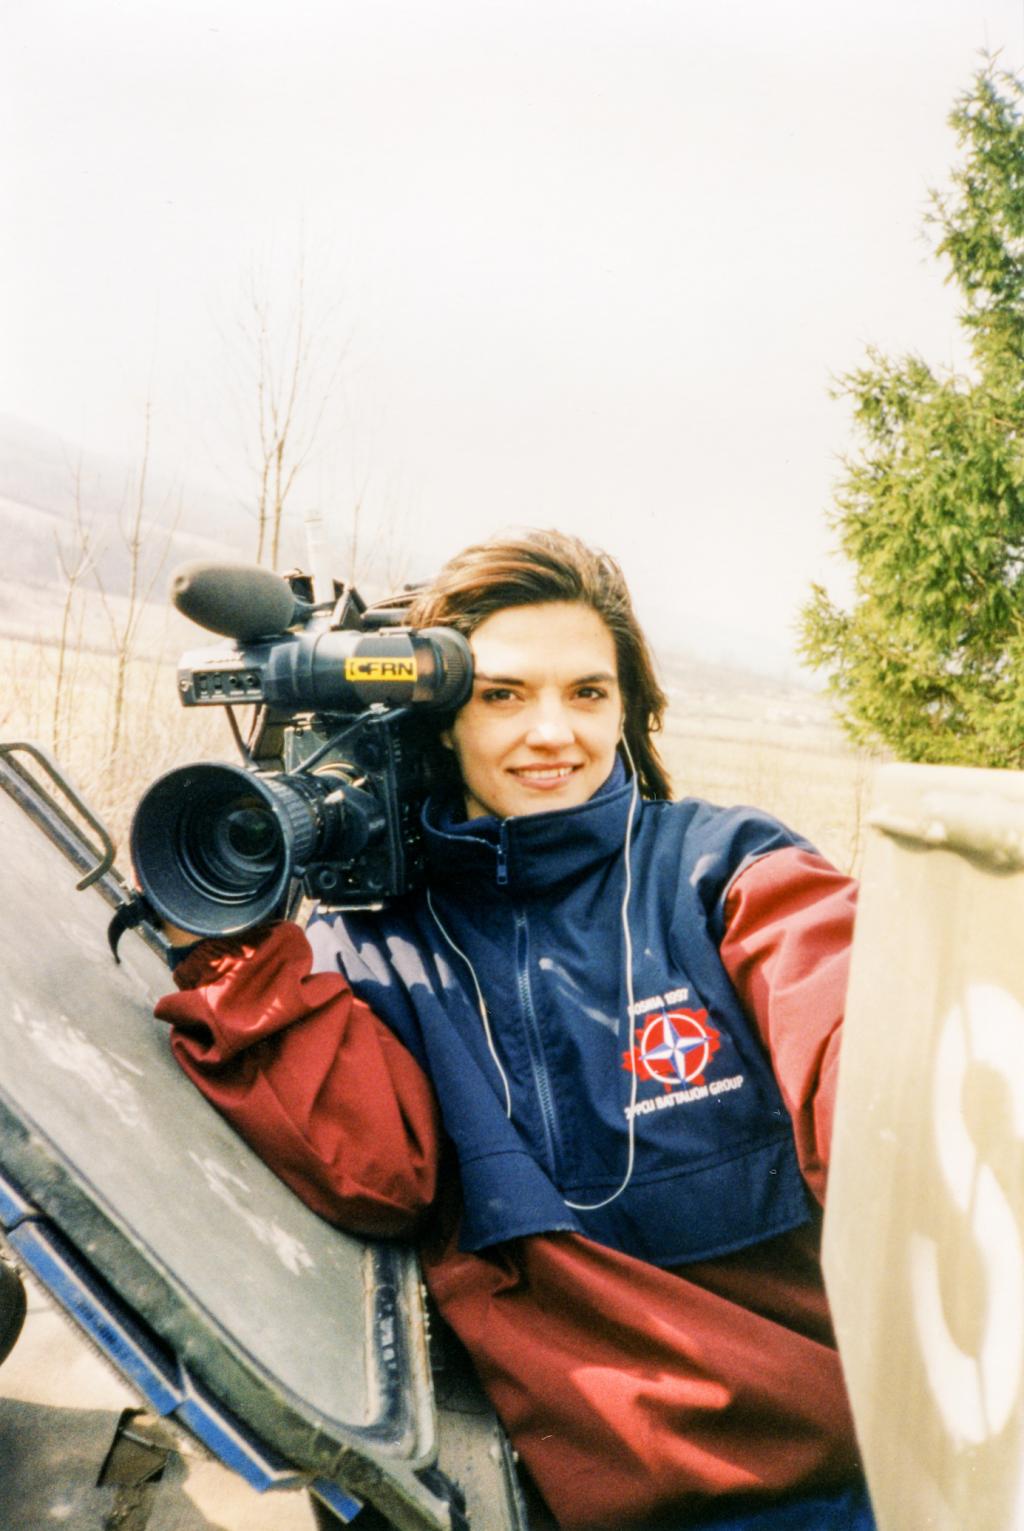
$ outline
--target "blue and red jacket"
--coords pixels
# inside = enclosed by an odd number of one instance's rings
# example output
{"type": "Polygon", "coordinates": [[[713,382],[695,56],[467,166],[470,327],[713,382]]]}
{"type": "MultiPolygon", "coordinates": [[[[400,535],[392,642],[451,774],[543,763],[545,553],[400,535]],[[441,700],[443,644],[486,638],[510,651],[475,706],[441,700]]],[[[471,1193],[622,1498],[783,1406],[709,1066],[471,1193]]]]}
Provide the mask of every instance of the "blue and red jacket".
{"type": "Polygon", "coordinates": [[[575,1232],[662,1267],[716,1257],[800,1226],[810,1215],[790,1122],[764,1048],[745,1014],[720,959],[725,897],[735,877],[755,860],[785,847],[808,846],[773,819],[749,810],[721,810],[694,799],[676,803],[639,801],[620,765],[604,788],[578,808],[503,820],[459,820],[452,808],[430,803],[424,817],[430,891],[374,914],[317,915],[306,929],[318,970],[337,969],[421,1064],[435,1087],[444,1124],[457,1150],[464,1205],[461,1247],[476,1251],[516,1237],[552,1231],[575,1232]]]}
{"type": "Polygon", "coordinates": [[[768,1507],[822,1491],[830,1508],[814,1508],[821,1531],[848,1531],[844,1484],[858,1495],[859,1458],[817,1257],[854,907],[854,884],[773,820],[747,810],[723,811],[698,803],[642,805],[634,830],[629,926],[634,942],[633,1016],[622,1007],[624,792],[614,779],[597,799],[565,816],[573,835],[561,844],[556,814],[501,825],[454,823],[435,810],[427,828],[435,909],[481,983],[493,1054],[467,962],[450,949],[424,899],[381,916],[316,922],[308,938],[287,922],[239,940],[202,943],[174,973],[181,991],[159,1001],[177,1059],[202,1091],[294,1190],[320,1214],[360,1234],[417,1236],[432,1297],[466,1346],[520,1456],[562,1527],[577,1531],[650,1523],[700,1524],[735,1505],[768,1507]],[[636,1130],[634,1169],[624,1192],[598,1213],[566,1206],[612,1197],[627,1175],[629,1107],[636,1130]],[[464,1210],[460,1175],[448,1172],[453,1143],[475,1199],[493,1188],[499,1204],[464,1210]],[[342,945],[358,989],[385,1017],[354,995],[336,960],[342,945]],[[733,1252],[671,1261],[682,1240],[695,1252],[716,1247],[733,1252]],[[741,1206],[715,1206],[715,1178],[741,1206]],[[810,1198],[790,1185],[791,1152],[810,1198]],[[690,1146],[693,1174],[674,1160],[690,1146]]]}

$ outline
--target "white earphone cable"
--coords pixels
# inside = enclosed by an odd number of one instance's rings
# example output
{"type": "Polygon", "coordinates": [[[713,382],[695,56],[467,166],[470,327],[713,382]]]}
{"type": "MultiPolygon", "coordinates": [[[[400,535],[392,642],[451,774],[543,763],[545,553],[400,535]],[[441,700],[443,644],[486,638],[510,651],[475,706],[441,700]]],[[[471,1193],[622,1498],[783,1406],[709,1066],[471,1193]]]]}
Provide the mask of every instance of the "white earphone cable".
{"type": "Polygon", "coordinates": [[[505,1093],[506,1115],[511,1120],[512,1112],[511,1092],[508,1079],[497,1053],[490,1026],[488,1011],[474,967],[466,953],[459,947],[451,936],[440,918],[434,905],[431,891],[428,887],[426,895],[428,907],[437,926],[448,945],[462,960],[469,972],[475,989],[478,1009],[481,1017],[488,1050],[501,1078],[505,1093]]]}
{"type": "MultiPolygon", "coordinates": [[[[632,830],[639,799],[637,773],[627,742],[624,737],[622,742],[632,773],[632,791],[623,852],[625,872],[625,883],[621,911],[626,969],[627,1025],[627,1036],[631,1050],[634,1010],[633,946],[628,916],[628,906],[632,888],[631,849],[632,830]]],[[[587,1204],[570,1201],[566,1196],[563,1200],[570,1209],[588,1211],[598,1210],[612,1203],[625,1191],[632,1177],[635,1161],[635,1130],[638,1076],[638,1071],[635,1065],[631,1072],[630,1104],[628,1110],[628,1147],[626,1173],[619,1187],[604,1200],[587,1204]]]]}
{"type": "MultiPolygon", "coordinates": [[[[630,1030],[629,1043],[632,1048],[631,1030],[634,1016],[633,946],[628,914],[632,885],[631,851],[632,831],[639,800],[639,788],[635,766],[627,744],[623,739],[623,747],[632,772],[632,791],[623,850],[625,878],[621,912],[626,970],[627,1026],[630,1030]]],[[[429,887],[425,896],[429,911],[446,943],[465,965],[472,979],[488,1050],[501,1079],[505,1096],[505,1114],[511,1120],[512,1108],[510,1084],[496,1049],[487,1008],[475,970],[469,957],[455,942],[439,916],[429,887]]],[[[637,1099],[638,1071],[635,1066],[632,1071],[628,1120],[628,1146],[626,1172],[621,1183],[611,1195],[596,1203],[577,1203],[563,1197],[566,1206],[573,1210],[590,1211],[601,1209],[615,1201],[629,1185],[635,1165],[635,1128],[637,1099]]]]}

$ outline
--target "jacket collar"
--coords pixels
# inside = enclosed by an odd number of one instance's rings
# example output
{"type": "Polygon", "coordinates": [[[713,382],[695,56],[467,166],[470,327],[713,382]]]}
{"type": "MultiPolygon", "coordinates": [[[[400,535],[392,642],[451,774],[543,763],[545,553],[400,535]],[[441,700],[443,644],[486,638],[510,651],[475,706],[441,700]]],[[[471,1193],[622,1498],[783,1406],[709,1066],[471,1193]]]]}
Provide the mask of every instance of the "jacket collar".
{"type": "Polygon", "coordinates": [[[466,820],[460,798],[429,798],[422,817],[429,880],[435,886],[472,880],[480,892],[494,886],[514,893],[547,888],[567,878],[576,877],[623,851],[634,784],[618,758],[608,779],[588,801],[576,807],[500,820],[491,816],[466,820]]]}

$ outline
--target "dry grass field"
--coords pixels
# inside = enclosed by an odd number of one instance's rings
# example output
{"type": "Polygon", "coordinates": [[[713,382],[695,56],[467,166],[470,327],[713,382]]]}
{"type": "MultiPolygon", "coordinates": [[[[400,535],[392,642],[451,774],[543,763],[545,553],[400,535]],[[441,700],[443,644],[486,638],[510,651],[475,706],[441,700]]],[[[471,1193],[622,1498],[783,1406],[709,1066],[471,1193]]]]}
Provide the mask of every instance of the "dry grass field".
{"type": "Polygon", "coordinates": [[[677,796],[698,796],[720,805],[748,804],[768,811],[805,836],[836,865],[847,872],[858,873],[863,847],[864,820],[875,761],[847,747],[839,735],[811,735],[804,744],[755,720],[737,722],[732,729],[714,732],[670,715],[661,751],[671,773],[677,796]]]}
{"type": "Polygon", "coordinates": [[[115,656],[108,652],[79,649],[62,656],[58,644],[9,638],[0,640],[0,661],[8,678],[0,702],[0,741],[28,740],[51,752],[73,784],[106,823],[120,847],[125,844],[132,811],[140,794],[157,776],[174,765],[200,758],[234,759],[235,751],[224,717],[185,713],[177,701],[174,665],[163,658],[137,658],[126,663],[120,729],[116,729],[117,681],[115,656]]]}
{"type": "Polygon", "coordinates": [[[866,815],[876,758],[852,748],[836,723],[826,696],[799,685],[686,661],[664,664],[662,677],[671,698],[661,748],[678,796],[698,796],[720,805],[748,804],[768,811],[806,837],[845,872],[859,872],[866,815]]]}

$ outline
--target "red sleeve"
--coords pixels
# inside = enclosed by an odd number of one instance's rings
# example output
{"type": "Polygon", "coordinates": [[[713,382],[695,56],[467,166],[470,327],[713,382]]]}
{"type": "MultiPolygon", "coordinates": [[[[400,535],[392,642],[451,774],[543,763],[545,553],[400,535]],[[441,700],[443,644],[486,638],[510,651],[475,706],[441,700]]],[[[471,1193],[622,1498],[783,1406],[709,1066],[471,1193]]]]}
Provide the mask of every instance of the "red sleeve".
{"type": "Polygon", "coordinates": [[[411,1054],[353,993],[340,973],[311,973],[312,955],[304,933],[294,924],[280,923],[251,938],[225,942],[205,941],[180,964],[174,976],[182,991],[160,999],[154,1014],[171,1024],[171,1046],[178,1063],[207,1098],[281,1178],[316,1212],[354,1232],[370,1236],[408,1234],[433,1200],[436,1186],[439,1137],[437,1109],[431,1085],[411,1054]]]}
{"type": "Polygon", "coordinates": [[[740,874],[729,891],[725,906],[726,932],[719,953],[733,984],[769,1051],[783,1097],[792,1117],[800,1164],[811,1190],[820,1201],[824,1199],[835,1099],[838,1063],[856,899],[856,884],[818,855],[793,847],[763,856],[740,874]]]}

